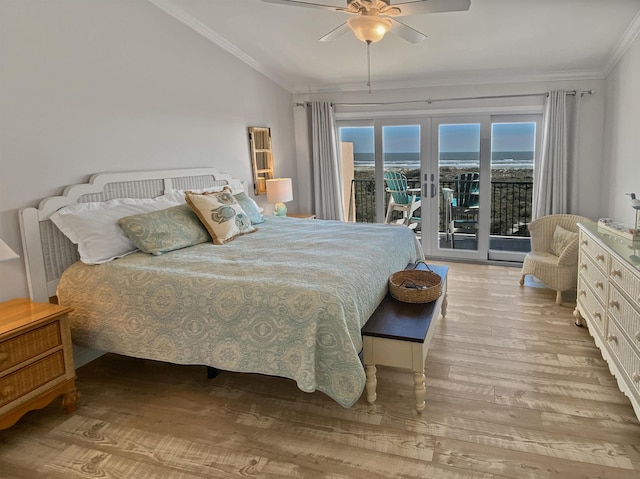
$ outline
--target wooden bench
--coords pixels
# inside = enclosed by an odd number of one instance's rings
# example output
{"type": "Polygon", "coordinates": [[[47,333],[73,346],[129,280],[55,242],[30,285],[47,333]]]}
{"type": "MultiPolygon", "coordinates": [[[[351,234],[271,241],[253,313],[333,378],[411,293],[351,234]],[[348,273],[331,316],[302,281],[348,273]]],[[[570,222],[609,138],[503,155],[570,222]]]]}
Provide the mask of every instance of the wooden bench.
{"type": "MultiPolygon", "coordinates": [[[[398,301],[388,294],[383,300],[362,329],[363,341],[363,357],[365,366],[367,399],[370,404],[375,403],[377,382],[376,375],[376,365],[381,365],[409,369],[413,372],[417,412],[424,411],[426,394],[425,385],[424,364],[430,342],[435,330],[432,326],[441,313],[445,317],[447,306],[447,285],[446,278],[448,271],[448,266],[429,265],[430,269],[442,277],[442,295],[436,300],[429,303],[406,303],[398,301]]],[[[426,269],[425,264],[419,264],[418,269],[426,269]]]]}

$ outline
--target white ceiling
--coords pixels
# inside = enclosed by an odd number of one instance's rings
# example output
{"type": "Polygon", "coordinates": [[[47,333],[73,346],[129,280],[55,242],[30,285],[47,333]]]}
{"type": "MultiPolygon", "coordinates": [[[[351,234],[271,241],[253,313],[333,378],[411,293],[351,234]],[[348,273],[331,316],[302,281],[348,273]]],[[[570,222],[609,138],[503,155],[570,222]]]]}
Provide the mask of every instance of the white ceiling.
{"type": "MultiPolygon", "coordinates": [[[[470,11],[401,17],[402,22],[426,34],[428,38],[421,43],[411,44],[390,33],[380,42],[371,46],[372,82],[376,89],[458,84],[604,78],[640,30],[640,0],[471,0],[470,11]]],[[[367,77],[366,46],[349,32],[332,42],[318,42],[319,38],[345,21],[349,16],[339,12],[266,3],[259,0],[148,0],[155,5],[236,56],[292,92],[308,92],[364,89],[367,77]]],[[[346,6],[346,0],[304,0],[311,3],[346,6]]]]}

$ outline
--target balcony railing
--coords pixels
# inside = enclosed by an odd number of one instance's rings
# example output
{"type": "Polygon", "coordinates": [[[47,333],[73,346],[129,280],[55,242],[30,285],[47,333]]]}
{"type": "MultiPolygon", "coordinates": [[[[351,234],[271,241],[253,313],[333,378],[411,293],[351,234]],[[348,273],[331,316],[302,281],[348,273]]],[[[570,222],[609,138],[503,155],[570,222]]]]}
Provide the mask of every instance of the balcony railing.
{"type": "MultiPolygon", "coordinates": [[[[491,181],[491,224],[490,235],[529,237],[528,225],[531,220],[533,183],[526,182],[491,181]]],[[[373,179],[356,179],[352,181],[355,201],[355,221],[360,222],[375,222],[375,183],[373,179]]],[[[442,197],[439,203],[440,232],[445,230],[445,212],[442,197]]],[[[408,179],[409,188],[420,188],[420,182],[417,178],[408,179]]],[[[441,182],[440,187],[453,187],[453,182],[441,182]]],[[[385,194],[385,212],[387,198],[385,194]]]]}

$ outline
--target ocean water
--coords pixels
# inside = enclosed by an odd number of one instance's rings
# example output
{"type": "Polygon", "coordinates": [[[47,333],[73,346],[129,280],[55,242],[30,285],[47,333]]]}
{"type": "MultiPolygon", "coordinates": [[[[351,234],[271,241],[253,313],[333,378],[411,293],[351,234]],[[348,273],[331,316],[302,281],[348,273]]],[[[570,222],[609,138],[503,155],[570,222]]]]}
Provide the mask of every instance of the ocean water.
{"type": "MultiPolygon", "coordinates": [[[[517,152],[492,152],[492,168],[533,168],[533,163],[534,151],[521,151],[517,152]]],[[[451,153],[441,153],[439,160],[442,167],[453,167],[464,168],[473,165],[477,165],[479,156],[478,152],[455,152],[451,153]]],[[[387,153],[385,156],[385,165],[391,168],[418,168],[420,163],[419,153],[387,153]]],[[[374,167],[374,155],[371,153],[354,153],[354,167],[374,167]]]]}

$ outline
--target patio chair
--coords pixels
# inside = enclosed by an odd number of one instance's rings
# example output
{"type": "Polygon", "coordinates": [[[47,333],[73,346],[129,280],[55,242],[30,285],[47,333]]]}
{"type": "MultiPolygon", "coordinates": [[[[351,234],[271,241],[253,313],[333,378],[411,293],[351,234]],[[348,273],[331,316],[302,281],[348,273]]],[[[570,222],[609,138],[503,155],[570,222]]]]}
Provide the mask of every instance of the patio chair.
{"type": "Polygon", "coordinates": [[[455,246],[455,232],[462,232],[471,233],[475,235],[477,240],[479,201],[479,173],[463,173],[455,177],[453,193],[447,195],[451,200],[451,218],[449,227],[451,244],[453,249],[455,246]]]}
{"type": "Polygon", "coordinates": [[[588,218],[576,215],[564,214],[558,214],[540,217],[529,224],[531,240],[531,252],[527,254],[522,267],[520,285],[524,285],[525,275],[532,275],[539,279],[545,286],[556,291],[556,301],[557,305],[562,305],[562,292],[577,287],[577,268],[579,246],[577,222],[590,222],[588,218]]]}
{"type": "Polygon", "coordinates": [[[406,226],[415,228],[422,219],[414,214],[421,206],[421,199],[419,195],[419,188],[415,189],[408,188],[407,179],[405,175],[396,171],[388,171],[384,173],[384,178],[386,185],[386,191],[389,193],[389,197],[386,216],[385,223],[390,224],[402,224],[406,226]],[[393,220],[393,211],[398,211],[402,213],[402,218],[399,220],[393,220]]]}

